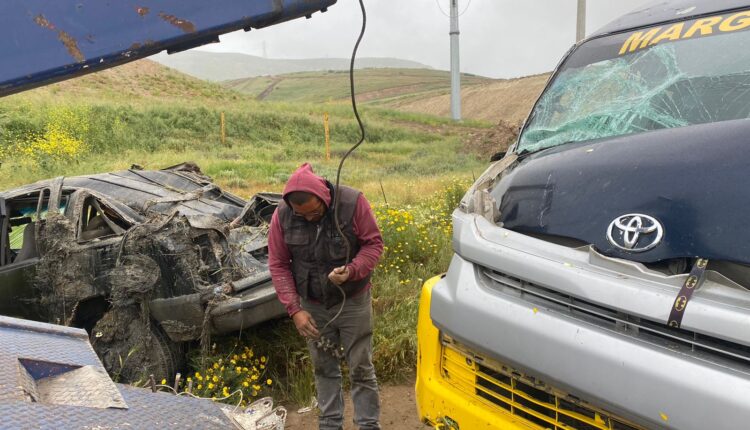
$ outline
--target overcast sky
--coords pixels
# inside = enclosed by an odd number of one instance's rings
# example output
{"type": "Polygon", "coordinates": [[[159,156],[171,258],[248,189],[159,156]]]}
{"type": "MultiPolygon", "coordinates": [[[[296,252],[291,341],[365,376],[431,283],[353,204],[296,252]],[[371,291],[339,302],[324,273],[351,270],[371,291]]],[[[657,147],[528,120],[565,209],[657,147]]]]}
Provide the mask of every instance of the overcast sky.
{"type": "MultiPolygon", "coordinates": [[[[463,72],[498,78],[509,78],[550,71],[575,40],[576,0],[459,0],[459,10],[466,10],[460,18],[461,67],[463,72]]],[[[449,0],[365,0],[368,16],[368,27],[358,55],[370,57],[391,57],[417,61],[438,69],[449,69],[449,19],[443,14],[448,12],[449,0]]],[[[247,33],[239,32],[223,36],[221,43],[198,48],[215,52],[236,52],[262,56],[265,50],[269,58],[291,58],[349,57],[361,23],[358,0],[339,0],[326,14],[316,13],[311,20],[302,19],[247,33]]],[[[587,33],[594,31],[619,16],[647,2],[646,0],[587,0],[587,33]]]]}

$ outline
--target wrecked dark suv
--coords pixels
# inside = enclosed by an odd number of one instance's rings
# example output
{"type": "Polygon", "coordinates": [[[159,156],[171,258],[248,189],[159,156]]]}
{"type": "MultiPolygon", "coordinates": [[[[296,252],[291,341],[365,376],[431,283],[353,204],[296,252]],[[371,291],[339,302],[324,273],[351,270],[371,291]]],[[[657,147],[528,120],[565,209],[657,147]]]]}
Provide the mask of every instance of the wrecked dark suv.
{"type": "Polygon", "coordinates": [[[169,376],[181,366],[183,342],[202,340],[205,344],[211,335],[231,332],[283,315],[285,311],[276,298],[267,266],[267,226],[280,198],[277,194],[257,194],[248,202],[219,188],[192,163],[186,163],[161,170],[149,171],[136,168],[118,172],[48,180],[0,193],[0,314],[85,328],[90,333],[93,345],[108,370],[126,380],[136,380],[146,375],[169,376]]]}

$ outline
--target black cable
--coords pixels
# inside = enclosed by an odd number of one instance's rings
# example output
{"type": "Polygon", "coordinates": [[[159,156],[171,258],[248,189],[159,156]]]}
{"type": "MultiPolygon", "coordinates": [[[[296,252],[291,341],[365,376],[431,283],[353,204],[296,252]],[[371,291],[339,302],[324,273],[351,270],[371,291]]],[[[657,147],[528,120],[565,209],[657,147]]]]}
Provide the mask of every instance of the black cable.
{"type": "Polygon", "coordinates": [[[359,0],[362,16],[362,27],[351,57],[349,73],[350,81],[350,89],[352,108],[360,129],[361,136],[358,142],[347,151],[340,161],[337,171],[334,201],[334,220],[339,234],[343,238],[346,245],[347,253],[346,264],[348,264],[351,256],[351,245],[344,235],[341,229],[338,215],[340,203],[339,195],[340,187],[340,177],[344,163],[351,153],[353,153],[364,141],[366,137],[364,126],[357,108],[354,79],[354,65],[358,49],[366,29],[366,11],[362,0],[359,0]]]}
{"type": "MultiPolygon", "coordinates": [[[[366,137],[365,129],[357,108],[354,79],[354,65],[358,49],[366,30],[366,12],[363,0],[359,0],[362,16],[362,25],[360,33],[353,50],[351,58],[349,71],[350,85],[350,91],[352,107],[355,117],[359,126],[361,135],[359,141],[348,150],[342,158],[339,164],[337,171],[334,193],[334,221],[336,228],[346,247],[346,256],[345,265],[349,264],[351,256],[351,244],[341,229],[339,218],[340,194],[340,178],[344,163],[351,153],[353,153],[364,141],[366,137]]],[[[338,318],[343,310],[346,300],[346,294],[339,285],[335,284],[342,296],[342,303],[336,315],[324,325],[320,332],[324,330],[338,318]]],[[[319,339],[320,346],[322,349],[326,339],[319,339]]],[[[340,347],[336,346],[337,350],[340,347]]]]}

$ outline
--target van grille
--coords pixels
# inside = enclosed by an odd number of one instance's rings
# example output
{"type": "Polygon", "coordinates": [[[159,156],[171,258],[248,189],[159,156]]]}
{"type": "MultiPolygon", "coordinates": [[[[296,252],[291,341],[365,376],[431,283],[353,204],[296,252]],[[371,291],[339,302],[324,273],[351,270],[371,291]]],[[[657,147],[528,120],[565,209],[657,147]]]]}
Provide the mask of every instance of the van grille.
{"type": "Polygon", "coordinates": [[[669,328],[665,323],[650,321],[584,300],[565,293],[538,285],[486,268],[482,273],[490,282],[490,286],[496,290],[517,295],[530,303],[564,313],[573,318],[625,335],[631,336],[652,344],[698,358],[739,368],[750,371],[750,347],[681,328],[669,328]]]}
{"type": "Polygon", "coordinates": [[[499,408],[544,429],[567,430],[641,430],[642,428],[586,403],[576,397],[553,388],[535,378],[525,375],[504,365],[477,355],[443,335],[441,369],[443,378],[457,389],[483,403],[490,408],[499,408]]]}

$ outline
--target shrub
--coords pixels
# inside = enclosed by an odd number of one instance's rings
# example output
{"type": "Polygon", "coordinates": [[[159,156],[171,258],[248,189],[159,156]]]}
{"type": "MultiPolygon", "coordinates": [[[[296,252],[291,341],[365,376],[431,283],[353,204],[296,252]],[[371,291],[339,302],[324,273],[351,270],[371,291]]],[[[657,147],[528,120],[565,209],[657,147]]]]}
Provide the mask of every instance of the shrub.
{"type": "Polygon", "coordinates": [[[45,165],[53,162],[73,160],[87,151],[88,148],[83,139],[89,130],[89,122],[86,110],[76,110],[66,107],[55,107],[48,112],[48,118],[43,132],[29,134],[24,141],[17,144],[16,148],[19,153],[39,165],[45,165]]]}
{"type": "Polygon", "coordinates": [[[266,355],[256,355],[253,349],[244,345],[238,353],[226,356],[217,353],[214,347],[214,353],[209,355],[202,360],[203,366],[196,366],[198,370],[194,371],[186,380],[186,384],[192,381],[193,385],[192,395],[219,400],[243,406],[262,396],[271,389],[274,381],[266,376],[268,361],[266,355]]]}

